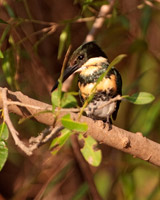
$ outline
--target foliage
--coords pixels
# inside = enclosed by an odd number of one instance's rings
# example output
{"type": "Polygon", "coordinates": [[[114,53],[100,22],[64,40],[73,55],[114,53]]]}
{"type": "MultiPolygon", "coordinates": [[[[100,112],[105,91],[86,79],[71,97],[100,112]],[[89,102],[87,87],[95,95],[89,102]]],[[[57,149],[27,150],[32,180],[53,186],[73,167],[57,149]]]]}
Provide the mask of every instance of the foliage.
{"type": "Polygon", "coordinates": [[[83,136],[85,135],[79,134],[79,140],[83,143],[83,147],[81,148],[81,152],[86,160],[88,161],[88,163],[96,167],[100,165],[102,157],[101,152],[98,148],[97,150],[97,142],[90,136],[85,136],[87,137],[83,136]]]}
{"type": "Polygon", "coordinates": [[[136,93],[130,96],[125,96],[127,97],[123,96],[130,102],[138,105],[142,105],[147,104],[152,102],[155,98],[152,94],[145,92],[139,92],[141,93],[136,93]]]}
{"type": "Polygon", "coordinates": [[[8,148],[6,142],[6,141],[8,138],[8,132],[7,125],[3,122],[0,126],[0,169],[1,171],[8,157],[8,148]]]}

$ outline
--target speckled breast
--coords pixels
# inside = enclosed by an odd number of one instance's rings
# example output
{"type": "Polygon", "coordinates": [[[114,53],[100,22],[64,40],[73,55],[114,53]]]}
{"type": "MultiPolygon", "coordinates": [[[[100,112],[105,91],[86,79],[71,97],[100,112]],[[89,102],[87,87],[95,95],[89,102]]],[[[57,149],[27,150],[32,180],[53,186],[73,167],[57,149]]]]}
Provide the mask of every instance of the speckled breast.
{"type": "MultiPolygon", "coordinates": [[[[90,117],[94,118],[95,119],[106,119],[107,117],[112,115],[116,108],[116,102],[113,102],[109,104],[107,103],[112,97],[116,95],[117,89],[116,76],[114,73],[114,69],[111,69],[111,71],[97,86],[95,95],[91,102],[88,104],[86,114],[90,117]]],[[[79,76],[79,80],[78,84],[80,92],[81,98],[83,101],[90,96],[93,88],[96,83],[96,82],[99,77],[106,69],[101,67],[102,66],[89,66],[89,67],[82,71],[79,76]]]]}

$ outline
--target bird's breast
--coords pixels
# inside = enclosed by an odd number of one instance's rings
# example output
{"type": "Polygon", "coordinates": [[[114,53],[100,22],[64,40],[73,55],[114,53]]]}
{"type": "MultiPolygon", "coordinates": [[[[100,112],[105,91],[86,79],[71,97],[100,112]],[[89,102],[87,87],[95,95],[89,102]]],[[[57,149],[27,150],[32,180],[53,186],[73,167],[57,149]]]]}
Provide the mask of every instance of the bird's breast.
{"type": "MultiPolygon", "coordinates": [[[[110,77],[105,78],[98,84],[96,88],[96,92],[94,93],[99,93],[104,92],[109,95],[111,92],[111,96],[114,96],[115,95],[117,90],[116,77],[113,73],[111,76],[110,74],[110,77]]],[[[89,96],[91,95],[93,87],[95,86],[96,82],[84,84],[80,82],[78,84],[80,91],[80,93],[83,99],[85,99],[89,96]]]]}

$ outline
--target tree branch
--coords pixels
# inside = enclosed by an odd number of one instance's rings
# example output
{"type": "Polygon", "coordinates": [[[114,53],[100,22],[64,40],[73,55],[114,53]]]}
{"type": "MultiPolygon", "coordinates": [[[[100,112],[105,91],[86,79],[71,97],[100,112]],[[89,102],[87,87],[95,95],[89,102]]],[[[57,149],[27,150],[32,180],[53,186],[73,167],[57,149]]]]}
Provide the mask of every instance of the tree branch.
{"type": "Polygon", "coordinates": [[[8,109],[8,105],[10,105],[12,103],[15,105],[14,103],[16,103],[16,105],[24,105],[22,106],[28,105],[25,107],[35,108],[33,109],[37,109],[41,108],[37,106],[33,106],[26,104],[24,104],[19,102],[9,102],[7,99],[7,88],[3,88],[1,93],[3,108],[4,116],[4,120],[8,127],[14,140],[16,145],[24,152],[29,156],[32,155],[33,151],[39,147],[40,146],[47,142],[52,138],[60,131],[65,127],[62,126],[58,126],[52,129],[49,129],[51,128],[46,129],[36,137],[31,137],[29,141],[29,145],[28,146],[23,143],[19,138],[19,134],[15,129],[10,119],[8,109]]]}
{"type": "Polygon", "coordinates": [[[115,0],[110,0],[110,4],[109,5],[105,5],[101,6],[99,13],[95,21],[94,22],[92,27],[90,31],[86,37],[85,42],[93,41],[95,38],[95,37],[100,29],[101,29],[103,25],[107,15],[111,13],[112,10],[115,3],[115,0]]]}
{"type": "MultiPolygon", "coordinates": [[[[160,166],[160,159],[159,155],[160,149],[160,144],[148,139],[142,135],[142,133],[137,132],[136,134],[122,129],[112,125],[112,130],[108,131],[108,127],[103,128],[103,124],[100,120],[95,122],[90,118],[82,116],[80,120],[82,122],[86,122],[88,125],[88,130],[87,134],[91,135],[95,139],[99,142],[110,146],[132,155],[136,157],[149,162],[158,166],[160,166]]],[[[8,91],[7,97],[9,101],[18,101],[24,104],[30,104],[28,105],[38,106],[40,109],[29,107],[27,108],[18,106],[13,104],[8,106],[8,110],[20,116],[24,117],[28,117],[31,115],[39,122],[51,126],[54,121],[54,117],[52,113],[48,112],[44,113],[44,110],[53,108],[48,104],[38,101],[28,97],[28,96],[24,95],[20,92],[14,92],[8,91]]],[[[3,108],[2,95],[2,88],[0,88],[0,108],[3,108]]],[[[72,119],[76,120],[78,118],[78,114],[70,112],[72,119]]],[[[62,111],[60,112],[59,119],[63,116],[69,112],[62,111]]],[[[60,119],[59,122],[58,127],[60,123],[60,119]]]]}

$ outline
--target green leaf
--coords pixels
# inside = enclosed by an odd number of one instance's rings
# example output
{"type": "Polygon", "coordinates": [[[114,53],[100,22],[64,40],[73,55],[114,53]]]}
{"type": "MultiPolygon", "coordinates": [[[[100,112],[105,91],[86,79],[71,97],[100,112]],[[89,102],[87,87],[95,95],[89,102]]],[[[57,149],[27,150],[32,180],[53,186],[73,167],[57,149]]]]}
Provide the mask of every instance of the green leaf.
{"type": "Polygon", "coordinates": [[[82,123],[80,122],[74,121],[70,118],[70,114],[66,114],[68,115],[63,116],[61,120],[62,124],[64,127],[69,129],[72,130],[80,132],[86,132],[88,128],[88,125],[86,123],[82,123]]]}
{"type": "Polygon", "coordinates": [[[0,18],[0,23],[7,24],[9,24],[7,22],[0,18]]]}
{"type": "Polygon", "coordinates": [[[65,46],[67,46],[70,42],[70,26],[71,25],[67,24],[62,32],[60,36],[59,46],[58,51],[58,59],[60,59],[65,48],[65,46]]]}
{"type": "Polygon", "coordinates": [[[8,155],[8,149],[4,141],[0,141],[0,169],[1,171],[7,159],[8,155]]]}
{"type": "Polygon", "coordinates": [[[90,136],[85,137],[81,134],[79,134],[79,140],[84,142],[84,146],[81,148],[81,152],[83,155],[86,161],[93,166],[98,167],[100,163],[102,158],[101,150],[97,149],[99,150],[95,149],[97,148],[97,141],[95,140],[90,136]]]}
{"type": "Polygon", "coordinates": [[[127,56],[126,54],[121,54],[119,55],[110,63],[108,68],[106,69],[110,68],[111,70],[111,67],[115,66],[117,64],[122,61],[123,58],[127,56]]]}
{"type": "Polygon", "coordinates": [[[78,189],[74,195],[71,199],[72,200],[83,200],[81,199],[85,198],[85,196],[89,190],[89,187],[87,183],[86,182],[82,184],[78,189]]]}
{"type": "Polygon", "coordinates": [[[123,97],[126,99],[130,102],[134,104],[141,105],[151,103],[155,98],[151,93],[143,92],[138,92],[140,93],[136,93],[131,96],[129,96],[123,97]]]}
{"type": "Polygon", "coordinates": [[[3,122],[0,126],[0,140],[7,140],[8,139],[9,131],[8,133],[8,128],[5,122],[3,122]]]}
{"type": "Polygon", "coordinates": [[[61,106],[62,92],[62,79],[61,78],[57,81],[59,82],[57,92],[58,90],[58,106],[60,107],[61,106]]]}
{"type": "Polygon", "coordinates": [[[15,65],[14,54],[13,49],[10,49],[4,52],[4,58],[2,60],[2,66],[3,72],[7,81],[7,82],[10,86],[11,87],[13,88],[15,85],[15,81],[14,77],[15,73],[15,65]]]}
{"type": "Polygon", "coordinates": [[[4,58],[4,56],[1,50],[0,51],[0,58],[4,58]]]}
{"type": "Polygon", "coordinates": [[[15,15],[13,10],[7,2],[5,0],[4,5],[4,6],[7,11],[9,16],[15,18],[15,15]]]}
{"type": "Polygon", "coordinates": [[[72,133],[72,131],[68,129],[66,129],[66,128],[62,130],[59,136],[55,138],[52,142],[50,146],[51,149],[52,147],[52,154],[53,154],[55,155],[62,147],[68,139],[72,133]]]}
{"type": "Polygon", "coordinates": [[[51,95],[52,109],[54,111],[56,107],[61,106],[63,108],[69,108],[77,106],[77,101],[75,97],[70,93],[64,92],[62,92],[61,103],[61,105],[59,105],[59,100],[60,102],[59,98],[60,98],[58,90],[54,90],[56,91],[53,91],[51,95]]]}
{"type": "Polygon", "coordinates": [[[55,109],[57,106],[58,108],[59,99],[58,95],[58,91],[56,90],[52,92],[51,96],[52,108],[53,113],[55,109]]]}
{"type": "Polygon", "coordinates": [[[3,42],[6,38],[10,30],[11,26],[9,25],[7,25],[2,34],[0,38],[0,46],[1,46],[3,42]]]}
{"type": "Polygon", "coordinates": [[[158,100],[156,103],[152,104],[150,108],[147,109],[147,114],[146,112],[144,123],[143,121],[143,126],[140,127],[142,127],[141,132],[146,136],[149,132],[150,134],[150,132],[154,126],[156,121],[158,118],[160,111],[160,104],[158,100]]]}
{"type": "Polygon", "coordinates": [[[103,79],[108,73],[111,69],[111,68],[117,64],[125,57],[126,57],[126,54],[122,54],[118,56],[109,64],[109,65],[104,73],[100,76],[96,82],[95,86],[93,87],[92,92],[95,90],[97,86],[103,79]]]}
{"type": "Polygon", "coordinates": [[[67,93],[63,93],[62,96],[61,104],[62,108],[72,108],[77,106],[77,101],[75,97],[69,93],[65,92],[67,93]]]}

